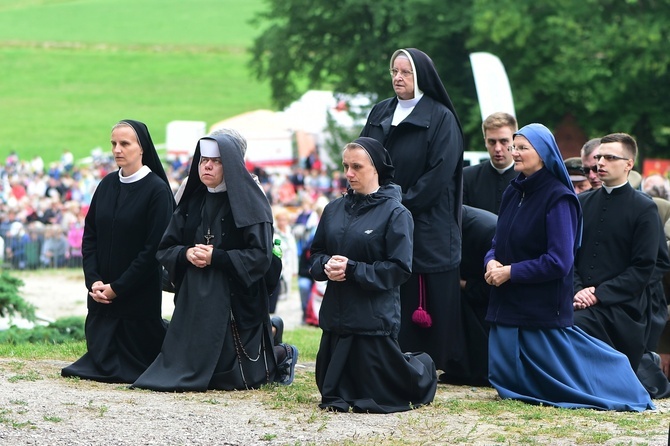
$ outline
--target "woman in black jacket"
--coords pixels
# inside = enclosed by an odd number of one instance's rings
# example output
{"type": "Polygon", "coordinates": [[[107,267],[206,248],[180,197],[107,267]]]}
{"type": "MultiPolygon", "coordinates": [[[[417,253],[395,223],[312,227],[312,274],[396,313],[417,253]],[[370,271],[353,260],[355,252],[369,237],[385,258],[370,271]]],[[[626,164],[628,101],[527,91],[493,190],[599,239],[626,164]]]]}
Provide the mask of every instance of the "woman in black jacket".
{"type": "Polygon", "coordinates": [[[348,411],[387,413],[409,410],[431,402],[436,392],[436,375],[434,363],[428,354],[403,354],[397,342],[400,325],[400,286],[411,275],[413,221],[410,213],[400,202],[400,188],[391,182],[394,170],[388,153],[377,140],[362,137],[347,145],[343,153],[343,165],[350,188],[346,195],[328,204],[319,223],[311,248],[311,274],[316,281],[328,281],[319,316],[319,323],[323,333],[316,363],[316,381],[322,396],[321,408],[348,411]]]}

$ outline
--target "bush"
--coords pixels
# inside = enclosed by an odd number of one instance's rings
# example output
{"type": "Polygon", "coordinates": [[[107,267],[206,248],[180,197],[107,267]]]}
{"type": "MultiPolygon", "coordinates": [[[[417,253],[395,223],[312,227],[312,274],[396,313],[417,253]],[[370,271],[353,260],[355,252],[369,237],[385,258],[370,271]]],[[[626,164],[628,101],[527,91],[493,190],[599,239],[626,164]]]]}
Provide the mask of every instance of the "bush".
{"type": "Polygon", "coordinates": [[[5,269],[0,274],[0,317],[3,317],[19,315],[27,320],[31,322],[35,322],[35,307],[31,304],[25,301],[19,294],[19,288],[23,285],[23,281],[9,274],[5,269]]]}
{"type": "Polygon", "coordinates": [[[85,317],[70,317],[62,318],[46,326],[37,326],[32,329],[27,329],[12,327],[6,330],[0,332],[0,344],[10,344],[15,345],[27,343],[43,343],[58,344],[71,341],[80,341],[85,340],[84,327],[85,317]]]}

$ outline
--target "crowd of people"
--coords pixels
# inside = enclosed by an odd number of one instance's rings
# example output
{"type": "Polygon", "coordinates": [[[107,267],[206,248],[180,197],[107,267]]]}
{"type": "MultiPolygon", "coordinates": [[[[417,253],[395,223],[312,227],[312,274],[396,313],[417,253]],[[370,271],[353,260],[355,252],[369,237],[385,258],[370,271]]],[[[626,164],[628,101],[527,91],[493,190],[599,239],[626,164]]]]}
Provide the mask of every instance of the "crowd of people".
{"type": "MultiPolygon", "coordinates": [[[[107,174],[116,170],[114,157],[99,155],[79,163],[66,157],[45,167],[39,155],[30,160],[22,160],[19,154],[11,153],[0,167],[0,261],[3,267],[19,270],[45,268],[80,267],[82,263],[81,246],[85,218],[95,191],[101,181],[107,174]]],[[[312,206],[320,198],[320,202],[339,196],[346,190],[346,181],[337,171],[329,174],[326,169],[306,168],[304,159],[288,173],[267,174],[260,168],[254,169],[270,202],[277,208],[293,209],[305,206],[312,206]]],[[[190,162],[176,159],[165,163],[166,176],[170,187],[175,194],[186,175],[190,162]]]]}
{"type": "Polygon", "coordinates": [[[246,142],[235,130],[217,131],[199,140],[190,164],[174,163],[164,171],[145,125],[129,119],[112,128],[112,159],[94,159],[92,166],[78,167],[67,157],[46,173],[11,154],[3,171],[2,232],[6,264],[19,269],[82,263],[89,292],[86,332],[88,352],[61,374],[163,391],[249,389],[273,382],[289,385],[293,380],[298,347],[281,342],[283,323],[272,316],[277,299],[290,295],[296,281],[305,321],[323,329],[316,361],[316,380],[325,410],[388,413],[430,405],[439,383],[493,386],[501,397],[561,407],[637,411],[655,408],[652,399],[670,397],[670,352],[666,292],[669,270],[670,182],[660,175],[643,179],[633,170],[638,148],[632,136],[617,132],[587,141],[579,158],[563,159],[551,131],[537,122],[519,128],[515,116],[502,112],[491,114],[481,125],[490,159],[478,165],[463,167],[463,132],[455,108],[430,57],[416,48],[394,51],[388,63],[394,95],[374,105],[359,138],[342,149],[343,173],[328,175],[312,160],[285,176],[268,176],[244,165],[246,142]],[[175,311],[169,324],[160,318],[160,289],[175,292],[175,311]],[[277,239],[284,251],[272,250],[277,239]]]}

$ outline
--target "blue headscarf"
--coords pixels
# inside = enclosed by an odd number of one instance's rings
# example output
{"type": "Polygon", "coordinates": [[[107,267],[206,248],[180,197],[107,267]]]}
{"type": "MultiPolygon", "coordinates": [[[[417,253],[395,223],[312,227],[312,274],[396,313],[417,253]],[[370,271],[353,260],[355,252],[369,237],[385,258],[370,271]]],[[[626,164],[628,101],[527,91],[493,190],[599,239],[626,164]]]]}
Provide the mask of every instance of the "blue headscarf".
{"type": "MultiPolygon", "coordinates": [[[[539,155],[548,171],[552,173],[560,182],[564,184],[571,193],[576,197],[573,185],[571,181],[560,151],[553,135],[549,129],[543,125],[538,123],[532,123],[523,127],[514,134],[522,136],[528,140],[539,155]]],[[[581,209],[579,209],[578,219],[577,236],[575,242],[575,247],[578,248],[581,244],[583,226],[583,222],[581,214],[581,209]]]]}
{"type": "Polygon", "coordinates": [[[513,135],[520,135],[524,137],[528,140],[539,155],[547,169],[567,187],[571,191],[574,193],[574,188],[570,179],[561,154],[554,137],[550,130],[542,124],[532,123],[523,127],[513,135]]]}

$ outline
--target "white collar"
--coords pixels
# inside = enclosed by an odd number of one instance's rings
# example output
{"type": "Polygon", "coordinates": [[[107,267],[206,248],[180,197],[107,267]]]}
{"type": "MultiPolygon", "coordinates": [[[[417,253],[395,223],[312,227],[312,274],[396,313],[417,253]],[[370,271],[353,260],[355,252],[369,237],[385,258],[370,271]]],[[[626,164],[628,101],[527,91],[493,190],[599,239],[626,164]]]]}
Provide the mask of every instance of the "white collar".
{"type": "Polygon", "coordinates": [[[620,188],[628,184],[628,181],[627,181],[622,184],[617,186],[611,186],[613,187],[607,186],[606,187],[603,183],[602,188],[608,193],[606,194],[611,194],[611,192],[615,189],[620,188]]]}
{"type": "Polygon", "coordinates": [[[118,173],[120,182],[126,184],[133,183],[138,181],[142,179],[150,173],[151,173],[151,169],[146,165],[142,165],[142,167],[138,171],[133,174],[129,176],[124,177],[122,174],[122,169],[119,169],[118,173]]]}
{"type": "Polygon", "coordinates": [[[492,161],[490,159],[491,166],[500,174],[502,174],[514,166],[514,162],[512,159],[512,162],[506,167],[501,169],[494,166],[492,161]]]}
{"type": "Polygon", "coordinates": [[[214,188],[207,187],[208,192],[213,193],[219,193],[224,192],[228,189],[227,188],[225,181],[222,181],[219,185],[214,188]]]}
{"type": "Polygon", "coordinates": [[[398,98],[398,104],[399,106],[404,108],[408,108],[416,106],[416,105],[423,96],[423,92],[419,91],[415,93],[415,97],[411,99],[407,100],[402,99],[398,98]]]}

